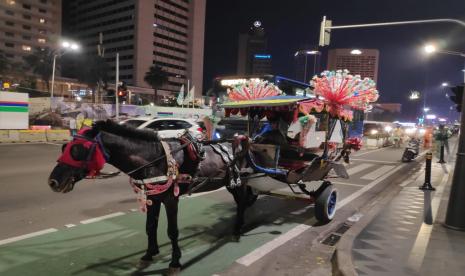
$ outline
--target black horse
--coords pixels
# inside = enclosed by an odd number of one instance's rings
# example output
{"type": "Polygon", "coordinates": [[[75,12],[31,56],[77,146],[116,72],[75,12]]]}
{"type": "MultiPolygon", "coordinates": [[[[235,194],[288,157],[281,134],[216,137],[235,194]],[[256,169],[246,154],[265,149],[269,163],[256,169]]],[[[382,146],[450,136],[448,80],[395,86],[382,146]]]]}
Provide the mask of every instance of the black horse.
{"type": "Polygon", "coordinates": [[[146,253],[141,257],[140,266],[147,266],[159,252],[157,237],[158,220],[161,204],[165,205],[168,224],[168,233],[172,246],[172,258],[169,265],[172,270],[180,270],[181,251],[178,245],[178,228],[177,219],[179,195],[194,191],[199,192],[217,189],[226,186],[237,204],[237,216],[233,234],[238,238],[244,222],[244,210],[255,201],[256,197],[246,185],[240,185],[231,168],[232,164],[225,159],[226,153],[232,154],[232,143],[222,143],[223,154],[218,150],[218,146],[208,144],[203,147],[205,158],[201,158],[188,149],[195,142],[191,140],[174,139],[160,141],[155,131],[141,130],[119,125],[109,120],[96,122],[92,128],[87,130],[63,147],[63,153],[48,179],[48,183],[53,191],[65,193],[70,192],[78,181],[86,177],[96,175],[106,161],[130,176],[137,187],[147,188],[143,191],[147,196],[147,206],[146,233],[148,237],[148,247],[146,253]]]}

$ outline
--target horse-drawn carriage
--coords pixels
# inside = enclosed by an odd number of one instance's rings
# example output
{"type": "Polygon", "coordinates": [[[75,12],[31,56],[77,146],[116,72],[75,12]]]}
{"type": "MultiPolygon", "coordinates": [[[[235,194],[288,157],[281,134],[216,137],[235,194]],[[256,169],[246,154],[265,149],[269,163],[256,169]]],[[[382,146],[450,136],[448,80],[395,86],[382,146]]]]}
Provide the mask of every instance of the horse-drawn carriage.
{"type": "MultiPolygon", "coordinates": [[[[241,170],[241,179],[257,194],[281,195],[274,191],[281,188],[279,184],[288,186],[296,198],[303,198],[315,204],[315,217],[322,222],[329,222],[335,216],[338,193],[329,180],[332,170],[335,177],[349,178],[342,161],[347,161],[351,149],[360,149],[360,139],[347,139],[346,135],[348,122],[352,119],[351,111],[340,106],[331,105],[325,100],[317,96],[310,97],[284,96],[273,84],[252,82],[237,87],[228,93],[231,100],[223,105],[226,117],[232,116],[248,116],[248,136],[235,138],[241,141],[241,149],[246,161],[241,170]],[[310,181],[322,181],[320,186],[307,185],[310,181]],[[269,177],[277,181],[271,181],[262,177],[269,177]]],[[[236,150],[236,155],[239,155],[240,150],[236,150]]]]}

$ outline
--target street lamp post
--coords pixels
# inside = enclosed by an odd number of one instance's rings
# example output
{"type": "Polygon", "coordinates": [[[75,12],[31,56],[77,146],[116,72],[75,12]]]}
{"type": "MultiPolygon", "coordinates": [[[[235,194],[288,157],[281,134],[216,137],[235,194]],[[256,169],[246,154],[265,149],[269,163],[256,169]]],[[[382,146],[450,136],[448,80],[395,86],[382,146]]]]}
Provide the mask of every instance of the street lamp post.
{"type": "Polygon", "coordinates": [[[60,57],[64,55],[67,51],[67,50],[74,51],[78,51],[80,47],[78,44],[69,42],[67,41],[63,41],[60,46],[56,51],[53,56],[52,72],[52,76],[50,100],[50,104],[52,107],[52,103],[54,96],[54,84],[55,80],[56,62],[57,57],[60,57]],[[64,52],[60,53],[60,51],[62,48],[64,52]]]}
{"type": "Polygon", "coordinates": [[[321,52],[316,50],[299,50],[293,55],[296,57],[298,57],[300,55],[305,55],[304,75],[303,82],[307,83],[307,69],[308,59],[308,55],[312,55],[314,56],[313,75],[315,75],[317,70],[316,68],[317,60],[317,56],[321,55],[321,52]]]}

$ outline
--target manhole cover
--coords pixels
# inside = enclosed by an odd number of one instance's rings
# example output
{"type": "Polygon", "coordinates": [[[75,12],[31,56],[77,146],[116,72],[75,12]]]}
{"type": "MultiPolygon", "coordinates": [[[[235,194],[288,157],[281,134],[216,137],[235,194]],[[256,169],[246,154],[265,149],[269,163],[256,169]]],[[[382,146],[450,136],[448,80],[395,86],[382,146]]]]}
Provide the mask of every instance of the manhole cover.
{"type": "Polygon", "coordinates": [[[326,245],[333,246],[340,240],[341,236],[334,234],[330,234],[330,236],[328,236],[325,240],[324,239],[322,243],[326,245]]]}

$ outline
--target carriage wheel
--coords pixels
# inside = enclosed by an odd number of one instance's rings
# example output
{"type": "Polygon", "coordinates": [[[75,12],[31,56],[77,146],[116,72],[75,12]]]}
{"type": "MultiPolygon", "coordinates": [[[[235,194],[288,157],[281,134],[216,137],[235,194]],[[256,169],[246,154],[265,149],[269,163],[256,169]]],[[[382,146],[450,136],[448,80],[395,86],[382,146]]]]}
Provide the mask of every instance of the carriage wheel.
{"type": "Polygon", "coordinates": [[[317,197],[315,203],[315,216],[317,220],[323,223],[327,223],[331,221],[334,217],[336,212],[336,204],[338,199],[338,195],[337,190],[330,183],[317,197]]]}

